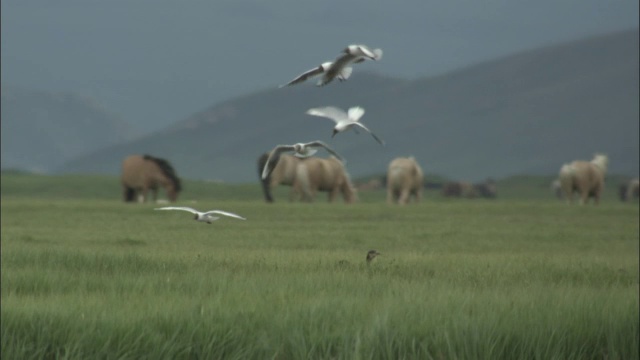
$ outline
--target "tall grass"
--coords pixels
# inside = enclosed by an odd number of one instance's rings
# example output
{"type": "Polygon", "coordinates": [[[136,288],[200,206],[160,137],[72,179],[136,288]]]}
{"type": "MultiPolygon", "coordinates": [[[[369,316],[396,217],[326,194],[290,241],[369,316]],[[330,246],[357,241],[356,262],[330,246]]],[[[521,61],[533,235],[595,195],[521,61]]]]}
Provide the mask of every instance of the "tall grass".
{"type": "Polygon", "coordinates": [[[67,358],[170,359],[292,359],[307,358],[374,359],[638,359],[639,334],[638,261],[639,227],[637,206],[610,202],[598,207],[569,207],[555,200],[427,201],[415,206],[397,207],[374,201],[352,205],[279,203],[270,205],[242,198],[243,187],[217,189],[229,199],[200,201],[196,207],[230,210],[247,217],[247,221],[224,218],[211,225],[194,222],[188,213],[152,211],[153,205],[126,205],[114,199],[15,196],[2,197],[1,347],[3,359],[67,358]],[[374,248],[383,253],[368,266],[364,260],[367,250],[374,248]]]}

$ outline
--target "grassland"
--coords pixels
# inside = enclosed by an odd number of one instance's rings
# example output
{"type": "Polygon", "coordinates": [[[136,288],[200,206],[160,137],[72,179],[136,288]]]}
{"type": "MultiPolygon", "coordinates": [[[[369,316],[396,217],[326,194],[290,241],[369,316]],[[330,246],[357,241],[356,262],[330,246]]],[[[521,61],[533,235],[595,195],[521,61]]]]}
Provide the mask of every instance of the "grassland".
{"type": "MultiPolygon", "coordinates": [[[[2,240],[1,346],[3,359],[67,358],[72,359],[330,359],[638,359],[639,338],[639,204],[620,204],[611,188],[600,207],[569,207],[551,197],[547,186],[533,186],[531,179],[512,184],[498,200],[447,200],[430,193],[420,205],[398,207],[385,205],[383,192],[360,193],[361,202],[353,205],[337,204],[262,203],[259,186],[187,182],[179,205],[230,210],[249,218],[245,221],[226,218],[209,225],[192,221],[188,213],[152,211],[154,204],[126,205],[120,201],[117,181],[111,178],[79,176],[47,177],[15,174],[2,176],[1,232],[2,240]],[[383,253],[368,266],[363,260],[369,248],[383,253]],[[531,190],[519,198],[516,190],[524,186],[531,190]]],[[[276,194],[284,200],[286,188],[276,194]]]]}

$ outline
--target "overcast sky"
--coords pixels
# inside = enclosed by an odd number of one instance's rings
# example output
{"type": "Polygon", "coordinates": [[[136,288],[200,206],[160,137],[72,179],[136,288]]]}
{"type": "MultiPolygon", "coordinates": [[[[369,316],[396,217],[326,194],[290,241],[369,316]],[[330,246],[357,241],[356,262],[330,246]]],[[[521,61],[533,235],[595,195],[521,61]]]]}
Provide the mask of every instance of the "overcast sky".
{"type": "Polygon", "coordinates": [[[1,0],[1,36],[2,84],[45,90],[77,92],[93,98],[140,129],[153,130],[180,120],[217,102],[246,93],[273,87],[286,82],[303,71],[334,58],[347,44],[360,43],[384,49],[384,58],[378,63],[368,62],[362,67],[385,75],[410,78],[435,75],[478,62],[541,46],[580,38],[591,35],[638,27],[639,0],[549,0],[527,1],[508,0],[388,1],[358,0],[354,1],[242,0],[1,0]]]}

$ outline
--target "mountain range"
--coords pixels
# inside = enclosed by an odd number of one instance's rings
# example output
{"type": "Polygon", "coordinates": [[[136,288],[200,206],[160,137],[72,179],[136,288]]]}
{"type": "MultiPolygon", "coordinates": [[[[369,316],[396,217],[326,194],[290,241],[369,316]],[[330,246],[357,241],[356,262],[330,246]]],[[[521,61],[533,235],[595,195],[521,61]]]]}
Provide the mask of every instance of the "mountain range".
{"type": "MultiPolygon", "coordinates": [[[[637,176],[639,159],[639,111],[638,30],[634,29],[532,50],[474,65],[438,76],[412,80],[392,78],[373,73],[375,62],[357,64],[349,81],[316,87],[313,81],[285,88],[268,88],[210,106],[164,129],[130,141],[117,143],[85,154],[54,168],[56,173],[87,173],[118,174],[123,157],[133,153],[146,153],[169,159],[181,177],[232,182],[257,182],[256,161],[259,155],[279,144],[324,140],[348,160],[347,167],[353,178],[386,172],[386,165],[397,156],[415,156],[426,172],[454,178],[474,181],[490,177],[498,178],[519,174],[554,174],[563,163],[576,159],[590,159],[596,151],[610,156],[610,172],[637,176]],[[380,146],[366,133],[343,133],[331,138],[332,121],[304,114],[308,108],[329,105],[341,107],[361,106],[367,111],[360,120],[387,142],[385,147],[380,146]]],[[[291,78],[304,69],[292,69],[291,78]]]]}
{"type": "Polygon", "coordinates": [[[1,93],[1,114],[2,122],[1,145],[1,158],[2,168],[19,168],[35,172],[47,172],[71,159],[105,147],[135,138],[131,126],[93,99],[78,94],[62,92],[50,92],[3,85],[1,93]]]}

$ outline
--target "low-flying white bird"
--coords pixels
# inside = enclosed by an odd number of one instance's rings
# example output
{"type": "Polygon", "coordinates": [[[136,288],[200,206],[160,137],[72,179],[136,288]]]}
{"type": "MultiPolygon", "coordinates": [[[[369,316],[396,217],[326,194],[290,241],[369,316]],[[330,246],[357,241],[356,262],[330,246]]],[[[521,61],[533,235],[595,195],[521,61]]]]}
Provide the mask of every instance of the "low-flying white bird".
{"type": "Polygon", "coordinates": [[[156,208],[153,210],[175,210],[186,211],[195,214],[194,220],[204,222],[210,224],[214,221],[220,218],[212,215],[216,214],[223,215],[243,220],[247,219],[236,214],[220,210],[212,210],[204,212],[200,212],[192,208],[188,207],[163,207],[161,208],[156,208]]]}
{"type": "MultiPolygon", "coordinates": [[[[317,76],[324,73],[329,69],[330,69],[333,63],[331,62],[325,62],[320,65],[301,74],[286,84],[278,86],[280,88],[289,86],[303,82],[310,78],[317,76]]],[[[342,81],[346,81],[350,76],[352,72],[352,67],[344,67],[337,75],[338,80],[342,81]]],[[[319,80],[318,85],[321,84],[319,80]]]]}
{"type": "Polygon", "coordinates": [[[355,132],[356,130],[354,126],[359,127],[370,133],[377,142],[384,146],[385,145],[384,141],[377,136],[364,125],[359,120],[366,110],[358,106],[349,108],[346,114],[342,109],[331,106],[327,107],[315,108],[309,109],[306,113],[310,115],[325,117],[333,120],[336,124],[333,130],[332,137],[334,137],[337,133],[345,131],[353,127],[355,132]]]}
{"type": "Polygon", "coordinates": [[[287,151],[294,151],[294,156],[301,158],[305,158],[311,156],[317,152],[317,148],[325,148],[329,153],[333,155],[339,160],[344,163],[346,162],[341,156],[325,143],[319,140],[318,140],[306,143],[298,143],[291,145],[278,145],[271,151],[262,171],[262,179],[266,179],[269,173],[273,169],[269,167],[272,160],[278,159],[281,153],[287,151]]]}
{"type": "Polygon", "coordinates": [[[304,81],[311,77],[317,76],[323,74],[322,78],[318,81],[317,86],[322,86],[327,84],[337,78],[341,81],[347,80],[352,73],[352,69],[349,65],[353,63],[359,63],[369,59],[377,61],[381,59],[383,53],[381,49],[370,50],[366,45],[350,45],[344,49],[339,57],[335,61],[323,63],[317,67],[307,71],[292,80],[288,83],[279,87],[290,86],[304,81]]]}

